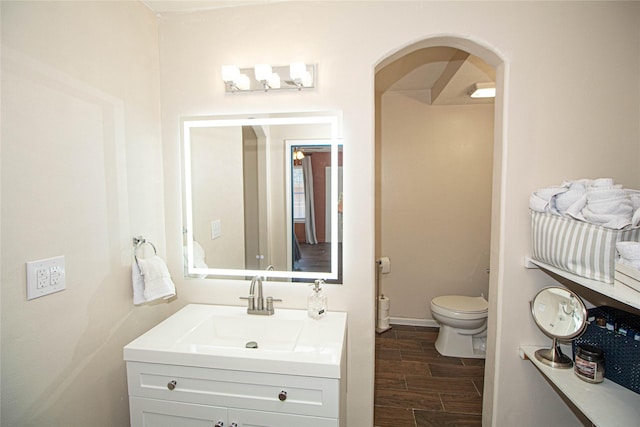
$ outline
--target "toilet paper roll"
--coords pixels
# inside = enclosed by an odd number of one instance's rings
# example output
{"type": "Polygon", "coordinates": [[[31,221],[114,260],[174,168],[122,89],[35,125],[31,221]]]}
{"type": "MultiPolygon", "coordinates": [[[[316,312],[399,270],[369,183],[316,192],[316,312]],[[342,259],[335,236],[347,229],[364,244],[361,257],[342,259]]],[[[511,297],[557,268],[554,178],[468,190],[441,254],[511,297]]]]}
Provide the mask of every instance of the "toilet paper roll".
{"type": "Polygon", "coordinates": [[[380,296],[378,299],[378,311],[386,310],[387,312],[390,308],[390,300],[389,298],[384,296],[380,296]]]}
{"type": "Polygon", "coordinates": [[[378,319],[378,328],[381,329],[387,329],[391,326],[390,325],[388,317],[387,319],[378,319]]]}
{"type": "Polygon", "coordinates": [[[381,272],[381,273],[386,274],[390,272],[390,258],[388,257],[381,257],[378,261],[380,266],[381,272]]]}
{"type": "Polygon", "coordinates": [[[378,312],[377,310],[378,323],[382,322],[386,322],[388,328],[389,321],[390,301],[389,297],[381,296],[378,299],[378,312]]]}

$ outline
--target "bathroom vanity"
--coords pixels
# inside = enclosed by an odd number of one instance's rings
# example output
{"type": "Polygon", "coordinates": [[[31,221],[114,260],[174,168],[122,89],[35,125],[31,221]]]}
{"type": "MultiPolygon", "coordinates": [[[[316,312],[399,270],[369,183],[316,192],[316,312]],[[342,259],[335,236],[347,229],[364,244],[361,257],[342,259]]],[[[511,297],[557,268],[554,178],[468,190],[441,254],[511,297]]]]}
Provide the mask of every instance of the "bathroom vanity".
{"type": "Polygon", "coordinates": [[[126,346],[123,350],[127,368],[131,427],[178,426],[243,426],[282,427],[303,425],[307,427],[337,427],[345,425],[344,403],[346,384],[345,365],[346,313],[330,312],[321,321],[309,318],[305,310],[278,309],[273,316],[248,315],[245,307],[191,304],[187,306],[126,346]]]}

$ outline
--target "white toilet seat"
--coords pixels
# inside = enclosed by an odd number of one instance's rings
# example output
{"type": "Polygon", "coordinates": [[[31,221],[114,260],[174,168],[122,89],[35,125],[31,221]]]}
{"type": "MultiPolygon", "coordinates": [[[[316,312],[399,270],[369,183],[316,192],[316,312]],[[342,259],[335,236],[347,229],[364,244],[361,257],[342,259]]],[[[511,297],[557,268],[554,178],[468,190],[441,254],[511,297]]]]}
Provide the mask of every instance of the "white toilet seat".
{"type": "Polygon", "coordinates": [[[454,295],[446,295],[434,298],[431,302],[431,307],[432,311],[443,316],[460,319],[476,319],[488,316],[488,302],[482,297],[474,297],[454,295]]]}

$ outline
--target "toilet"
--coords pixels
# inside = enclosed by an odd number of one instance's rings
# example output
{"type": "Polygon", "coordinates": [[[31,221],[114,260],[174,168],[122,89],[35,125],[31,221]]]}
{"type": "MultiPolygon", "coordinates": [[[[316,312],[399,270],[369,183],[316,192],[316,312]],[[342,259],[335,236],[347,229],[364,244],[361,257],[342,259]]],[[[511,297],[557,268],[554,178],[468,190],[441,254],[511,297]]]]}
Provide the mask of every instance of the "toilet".
{"type": "Polygon", "coordinates": [[[443,356],[470,358],[485,358],[486,352],[486,335],[488,311],[488,302],[483,296],[475,297],[454,295],[438,296],[432,300],[430,305],[433,319],[439,323],[440,327],[437,339],[435,343],[436,350],[443,356]]]}

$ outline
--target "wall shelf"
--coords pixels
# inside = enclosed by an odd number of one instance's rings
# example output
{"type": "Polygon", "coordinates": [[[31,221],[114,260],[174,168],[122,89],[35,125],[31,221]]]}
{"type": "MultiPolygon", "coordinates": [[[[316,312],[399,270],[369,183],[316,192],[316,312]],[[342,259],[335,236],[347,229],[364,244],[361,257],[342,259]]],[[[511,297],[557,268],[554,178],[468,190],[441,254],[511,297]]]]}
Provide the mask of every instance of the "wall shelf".
{"type": "Polygon", "coordinates": [[[634,291],[623,286],[619,287],[611,284],[585,278],[560,269],[528,257],[525,260],[525,267],[530,268],[540,268],[567,279],[577,284],[599,293],[607,297],[623,303],[633,308],[640,309],[640,293],[634,291]]]}
{"type": "Polygon", "coordinates": [[[521,346],[520,349],[540,372],[560,390],[595,426],[606,427],[624,427],[637,425],[640,418],[640,395],[617,384],[607,379],[597,385],[583,381],[574,374],[573,369],[553,369],[539,362],[534,355],[535,351],[542,347],[536,346],[521,346]]]}

